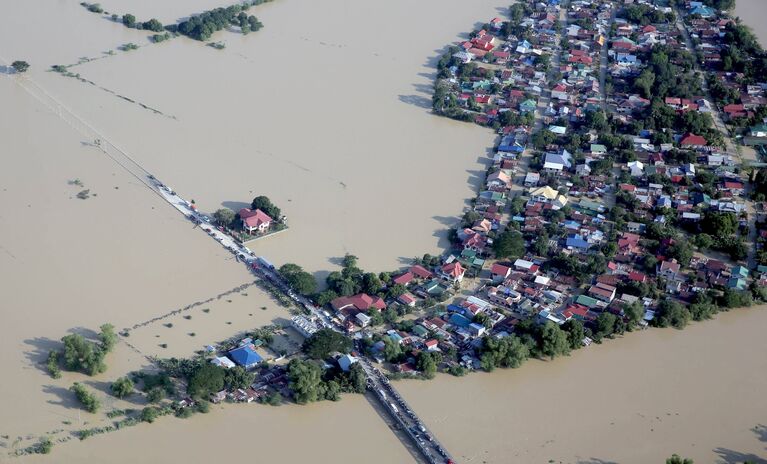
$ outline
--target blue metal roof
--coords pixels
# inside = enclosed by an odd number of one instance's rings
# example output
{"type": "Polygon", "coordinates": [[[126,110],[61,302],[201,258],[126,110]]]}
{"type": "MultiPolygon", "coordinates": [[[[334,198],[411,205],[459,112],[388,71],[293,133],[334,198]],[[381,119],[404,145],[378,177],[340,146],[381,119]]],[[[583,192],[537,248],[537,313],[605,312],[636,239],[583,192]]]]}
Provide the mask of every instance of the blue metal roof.
{"type": "Polygon", "coordinates": [[[253,348],[251,345],[245,345],[229,351],[229,356],[236,364],[247,367],[260,363],[263,359],[253,348]]]}

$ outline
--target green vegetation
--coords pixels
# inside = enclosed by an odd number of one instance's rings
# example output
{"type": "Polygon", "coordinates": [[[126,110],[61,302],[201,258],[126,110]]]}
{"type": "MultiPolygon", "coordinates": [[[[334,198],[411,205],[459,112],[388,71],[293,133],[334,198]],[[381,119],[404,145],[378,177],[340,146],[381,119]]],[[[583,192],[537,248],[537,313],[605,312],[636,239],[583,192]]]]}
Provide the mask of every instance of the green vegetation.
{"type": "Polygon", "coordinates": [[[217,8],[192,17],[180,23],[177,28],[178,32],[191,38],[202,41],[207,40],[213,33],[221,30],[230,25],[240,28],[243,34],[258,31],[263,25],[255,16],[246,14],[247,9],[251,6],[260,4],[269,0],[254,0],[243,4],[238,4],[227,7],[217,8]]]}
{"type": "Polygon", "coordinates": [[[104,12],[104,11],[100,4],[96,3],[90,4],[86,2],[81,2],[80,5],[86,8],[88,11],[99,14],[104,12]]]}
{"type": "Polygon", "coordinates": [[[321,329],[304,341],[302,349],[309,357],[320,360],[328,358],[330,354],[336,352],[347,353],[351,351],[352,347],[352,341],[347,337],[331,329],[321,329]]]}
{"type": "Polygon", "coordinates": [[[61,338],[64,345],[64,365],[67,370],[76,371],[81,371],[92,376],[106,371],[106,365],[104,361],[105,352],[96,344],[85,339],[82,335],[76,334],[71,334],[61,338]]]}
{"type": "Polygon", "coordinates": [[[338,369],[327,369],[324,373],[318,361],[294,359],[288,365],[288,375],[289,383],[295,401],[300,404],[322,400],[329,400],[336,401],[340,399],[340,394],[344,392],[355,393],[364,393],[366,386],[366,379],[362,367],[358,364],[353,364],[348,372],[342,372],[338,369]]]}
{"type": "Polygon", "coordinates": [[[111,386],[111,390],[114,395],[118,398],[124,398],[128,396],[133,393],[134,387],[134,383],[130,378],[126,377],[121,377],[114,382],[111,386]]]}
{"type": "Polygon", "coordinates": [[[59,352],[54,350],[50,352],[47,358],[46,367],[48,372],[52,378],[57,379],[61,377],[61,372],[59,366],[59,352]]]}
{"type": "Polygon", "coordinates": [[[133,28],[136,26],[136,18],[134,15],[130,14],[124,14],[122,17],[122,22],[126,27],[133,28]]]}
{"type": "Polygon", "coordinates": [[[309,295],[314,293],[317,288],[317,282],[311,274],[303,270],[299,265],[288,263],[280,267],[278,272],[288,283],[294,290],[303,295],[309,295]]]}
{"type": "Polygon", "coordinates": [[[259,196],[254,198],[251,204],[251,210],[259,209],[265,213],[269,216],[274,220],[279,220],[282,214],[280,209],[274,205],[268,197],[264,196],[259,196]]]}
{"type": "Polygon", "coordinates": [[[70,389],[70,391],[74,392],[78,400],[86,410],[91,413],[96,413],[100,407],[100,403],[93,393],[89,392],[82,384],[75,382],[70,389]]]}
{"type": "Polygon", "coordinates": [[[139,46],[133,43],[128,43],[118,47],[118,48],[123,51],[130,51],[135,50],[139,48],[139,46]]]}
{"type": "Polygon", "coordinates": [[[504,232],[497,238],[493,244],[493,250],[498,258],[519,258],[525,254],[525,242],[521,233],[515,230],[511,229],[504,232]]]}
{"type": "Polygon", "coordinates": [[[12,62],[11,66],[15,71],[19,73],[23,73],[27,71],[29,69],[30,65],[25,61],[19,60],[15,60],[17,61],[12,62]]]}
{"type": "Polygon", "coordinates": [[[692,459],[687,458],[683,458],[676,454],[674,454],[669,458],[665,460],[666,464],[694,464],[692,459]]]}
{"type": "Polygon", "coordinates": [[[512,336],[514,335],[500,339],[489,337],[484,338],[480,358],[482,369],[489,372],[493,370],[497,367],[508,368],[516,368],[521,366],[523,362],[527,360],[530,354],[529,348],[516,336],[512,336]]]}
{"type": "Polygon", "coordinates": [[[222,208],[217,210],[213,213],[213,217],[220,226],[227,227],[231,227],[234,225],[236,218],[236,213],[232,210],[228,208],[222,208]]]}
{"type": "Polygon", "coordinates": [[[159,411],[156,407],[150,406],[146,406],[142,411],[140,417],[142,421],[150,423],[154,422],[159,415],[159,411]]]}
{"type": "Polygon", "coordinates": [[[224,369],[209,363],[202,363],[189,377],[189,383],[186,391],[194,398],[206,398],[212,393],[218,392],[224,388],[224,369]]]}
{"type": "Polygon", "coordinates": [[[157,43],[165,41],[170,39],[173,37],[170,33],[166,32],[167,33],[159,34],[155,34],[150,37],[151,42],[157,43]]]}

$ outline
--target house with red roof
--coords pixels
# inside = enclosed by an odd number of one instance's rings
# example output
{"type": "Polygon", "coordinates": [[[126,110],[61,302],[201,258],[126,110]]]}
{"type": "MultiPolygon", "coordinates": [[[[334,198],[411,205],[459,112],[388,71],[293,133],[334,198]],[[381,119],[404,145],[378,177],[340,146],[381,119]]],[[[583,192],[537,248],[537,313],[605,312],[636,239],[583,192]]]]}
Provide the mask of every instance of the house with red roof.
{"type": "Polygon", "coordinates": [[[392,284],[399,285],[407,286],[415,277],[413,273],[409,271],[398,275],[392,278],[392,284]]]}
{"type": "Polygon", "coordinates": [[[416,303],[416,298],[410,293],[408,291],[397,297],[397,301],[402,304],[409,307],[414,307],[416,303]]]}
{"type": "Polygon", "coordinates": [[[457,283],[461,282],[464,276],[466,269],[457,261],[453,261],[442,266],[439,271],[439,276],[443,279],[453,283],[457,283]]]}
{"type": "Polygon", "coordinates": [[[264,233],[270,228],[273,219],[265,213],[259,209],[253,210],[246,208],[242,208],[239,212],[239,216],[242,222],[242,227],[250,233],[257,232],[264,233]]]}
{"type": "Polygon", "coordinates": [[[680,141],[680,146],[684,148],[696,148],[705,147],[709,144],[704,137],[690,133],[687,133],[680,141]]]}
{"type": "Polygon", "coordinates": [[[420,265],[413,265],[408,271],[420,279],[429,279],[433,277],[433,273],[420,265]]]}
{"type": "Polygon", "coordinates": [[[361,293],[356,295],[345,297],[340,297],[331,301],[331,306],[337,311],[352,309],[365,312],[372,308],[378,309],[380,311],[386,308],[386,304],[380,297],[367,295],[366,293],[361,293]]]}
{"type": "Polygon", "coordinates": [[[495,282],[502,282],[511,275],[512,271],[511,267],[496,263],[492,265],[491,272],[492,280],[495,282]]]}

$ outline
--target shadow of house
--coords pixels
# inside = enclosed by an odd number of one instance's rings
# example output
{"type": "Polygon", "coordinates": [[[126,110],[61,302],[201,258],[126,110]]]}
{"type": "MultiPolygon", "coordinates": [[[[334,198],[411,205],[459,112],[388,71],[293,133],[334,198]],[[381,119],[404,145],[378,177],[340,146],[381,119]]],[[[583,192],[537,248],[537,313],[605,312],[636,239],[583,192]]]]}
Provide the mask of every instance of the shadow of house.
{"type": "Polygon", "coordinates": [[[452,228],[458,225],[460,221],[459,217],[451,216],[433,216],[432,218],[441,224],[448,227],[452,228]]]}
{"type": "Polygon", "coordinates": [[[576,464],[618,464],[617,462],[609,460],[605,460],[597,458],[591,458],[585,459],[581,459],[577,461],[576,460],[576,464]]]}

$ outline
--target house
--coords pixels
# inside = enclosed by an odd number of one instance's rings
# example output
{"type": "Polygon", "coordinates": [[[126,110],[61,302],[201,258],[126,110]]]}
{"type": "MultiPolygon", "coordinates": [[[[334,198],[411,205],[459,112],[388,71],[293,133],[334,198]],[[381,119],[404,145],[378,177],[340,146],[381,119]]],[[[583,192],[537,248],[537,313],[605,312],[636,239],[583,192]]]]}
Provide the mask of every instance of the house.
{"type": "Polygon", "coordinates": [[[550,172],[560,172],[566,168],[570,168],[572,164],[572,158],[570,154],[565,149],[562,154],[552,153],[545,154],[543,170],[550,172]]]}
{"type": "Polygon", "coordinates": [[[430,279],[433,277],[433,273],[420,265],[415,265],[410,268],[408,272],[412,273],[412,274],[420,279],[430,279]]]}
{"type": "Polygon", "coordinates": [[[678,276],[680,269],[680,265],[674,260],[670,260],[668,261],[664,261],[659,264],[656,271],[658,275],[670,280],[675,280],[678,276]]]}
{"type": "Polygon", "coordinates": [[[680,146],[684,148],[689,148],[694,149],[702,147],[707,147],[708,143],[704,137],[690,133],[683,135],[680,141],[680,146]]]}
{"type": "Polygon", "coordinates": [[[253,210],[246,208],[242,208],[239,212],[239,216],[242,222],[242,227],[250,233],[257,232],[262,233],[267,231],[270,227],[273,219],[265,213],[259,209],[253,210]]]}
{"type": "Polygon", "coordinates": [[[636,177],[641,177],[644,173],[644,165],[642,162],[638,161],[632,161],[627,164],[631,174],[631,176],[636,177]]]}
{"type": "Polygon", "coordinates": [[[414,307],[416,303],[415,297],[410,293],[408,291],[397,297],[397,301],[402,304],[408,307],[414,307]]]}
{"type": "Polygon", "coordinates": [[[439,341],[435,339],[430,339],[425,342],[424,343],[425,346],[427,351],[439,351],[438,345],[439,341]]]}
{"type": "Polygon", "coordinates": [[[211,360],[211,363],[215,365],[223,368],[228,369],[235,367],[235,363],[228,358],[226,357],[220,356],[222,357],[215,357],[215,358],[211,360]]]}
{"type": "Polygon", "coordinates": [[[255,346],[252,344],[246,344],[228,352],[228,356],[238,365],[243,367],[249,369],[254,367],[263,361],[263,359],[255,350],[255,346]]]}
{"type": "Polygon", "coordinates": [[[510,267],[497,263],[492,266],[491,270],[491,274],[493,282],[502,282],[511,275],[512,271],[510,267]]]}
{"type": "Polygon", "coordinates": [[[525,177],[524,184],[525,187],[533,187],[537,186],[540,180],[540,174],[538,173],[532,172],[528,172],[525,177]]]}
{"type": "Polygon", "coordinates": [[[439,276],[443,279],[453,283],[457,283],[461,282],[464,276],[466,269],[457,261],[453,261],[442,266],[439,271],[439,276]]]}
{"type": "Polygon", "coordinates": [[[355,318],[360,327],[364,328],[368,326],[371,322],[372,318],[363,312],[360,312],[355,315],[355,318]]]}
{"type": "Polygon", "coordinates": [[[591,287],[588,292],[591,296],[600,300],[604,301],[608,303],[612,302],[616,295],[616,287],[606,284],[601,283],[597,283],[591,287]]]}
{"type": "Polygon", "coordinates": [[[392,279],[392,283],[396,285],[400,285],[407,286],[414,278],[414,274],[410,271],[408,271],[393,278],[392,279]]]}
{"type": "Polygon", "coordinates": [[[357,358],[349,354],[345,354],[339,357],[337,361],[339,366],[344,372],[348,372],[353,364],[357,362],[357,358]]]}
{"type": "Polygon", "coordinates": [[[749,136],[754,137],[760,138],[764,138],[767,137],[767,124],[760,124],[758,125],[752,126],[749,130],[749,136]]]}
{"type": "Polygon", "coordinates": [[[378,309],[379,311],[387,308],[385,303],[379,296],[370,296],[365,293],[361,293],[359,294],[347,297],[340,297],[331,301],[331,305],[335,311],[339,311],[350,308],[365,312],[372,308],[378,309]]]}
{"type": "Polygon", "coordinates": [[[566,248],[573,250],[584,251],[589,249],[590,245],[587,241],[579,235],[573,234],[566,239],[566,248]]]}
{"type": "Polygon", "coordinates": [[[514,262],[514,266],[517,271],[522,271],[534,274],[538,270],[539,266],[532,262],[522,259],[518,259],[514,262]]]}

